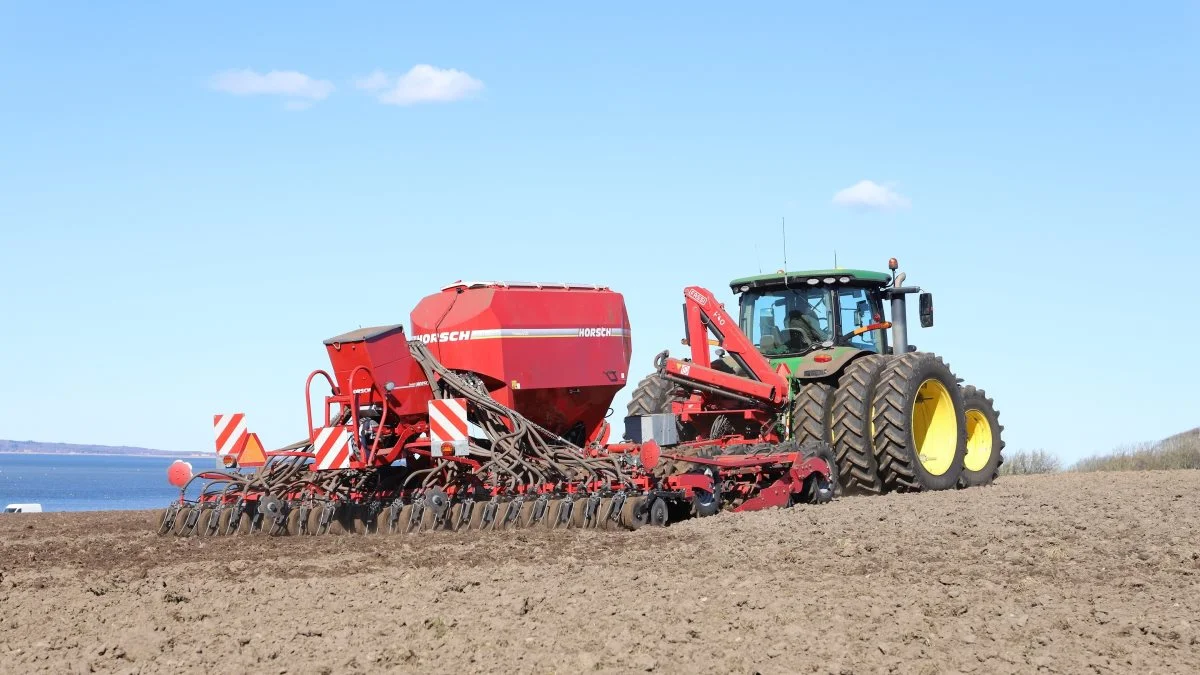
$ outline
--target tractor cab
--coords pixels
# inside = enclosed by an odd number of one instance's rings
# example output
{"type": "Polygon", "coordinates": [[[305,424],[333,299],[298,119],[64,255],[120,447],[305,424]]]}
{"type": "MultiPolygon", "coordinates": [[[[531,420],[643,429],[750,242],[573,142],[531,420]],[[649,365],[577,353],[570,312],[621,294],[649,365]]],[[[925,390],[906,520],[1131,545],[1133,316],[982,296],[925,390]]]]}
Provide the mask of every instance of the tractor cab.
{"type": "MultiPolygon", "coordinates": [[[[898,328],[904,331],[903,296],[918,289],[900,287],[905,275],[895,275],[896,265],[894,259],[888,263],[892,273],[852,269],[834,269],[776,273],[738,279],[731,282],[731,288],[739,297],[738,323],[741,330],[774,365],[785,363],[796,377],[821,377],[832,373],[861,352],[892,354],[898,339],[889,340],[889,328],[896,335],[895,319],[888,321],[884,306],[891,300],[890,314],[901,317],[898,328]]],[[[921,294],[921,325],[932,325],[932,306],[929,294],[921,294]]],[[[910,351],[905,334],[901,351],[910,351]]]]}
{"type": "Polygon", "coordinates": [[[887,352],[886,326],[883,317],[883,291],[891,280],[890,275],[859,270],[818,270],[792,273],[780,273],[736,280],[731,285],[735,293],[740,293],[739,310],[739,326],[764,355],[773,358],[803,355],[817,350],[843,346],[879,353],[887,352]]]}

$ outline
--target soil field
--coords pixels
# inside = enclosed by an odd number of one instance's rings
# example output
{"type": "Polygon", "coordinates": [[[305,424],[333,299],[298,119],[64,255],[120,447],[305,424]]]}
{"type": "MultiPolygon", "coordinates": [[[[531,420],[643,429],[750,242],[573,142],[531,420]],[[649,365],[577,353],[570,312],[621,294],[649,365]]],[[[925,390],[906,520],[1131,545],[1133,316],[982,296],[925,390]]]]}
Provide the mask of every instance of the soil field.
{"type": "Polygon", "coordinates": [[[367,536],[200,538],[158,537],[149,511],[0,516],[0,670],[7,672],[243,672],[302,673],[387,671],[849,673],[1200,672],[1200,471],[1088,474],[1003,479],[993,487],[941,493],[843,499],[821,506],[716,517],[638,532],[544,531],[367,536]]]}

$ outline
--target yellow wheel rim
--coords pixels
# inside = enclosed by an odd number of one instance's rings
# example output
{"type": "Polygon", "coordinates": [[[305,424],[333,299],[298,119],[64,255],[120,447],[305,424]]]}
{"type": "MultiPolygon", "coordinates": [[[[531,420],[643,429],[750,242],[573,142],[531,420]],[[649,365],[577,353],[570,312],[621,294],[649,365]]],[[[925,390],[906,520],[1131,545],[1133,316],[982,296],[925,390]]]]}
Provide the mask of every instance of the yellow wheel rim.
{"type": "Polygon", "coordinates": [[[872,404],[869,409],[868,417],[869,425],[869,437],[868,439],[873,452],[874,445],[873,444],[875,436],[875,427],[874,423],[875,409],[872,404]]]}
{"type": "Polygon", "coordinates": [[[980,471],[986,466],[991,456],[993,447],[993,439],[991,427],[985,415],[980,410],[970,409],[966,411],[967,439],[967,450],[964,462],[965,469],[975,472],[980,471]]]}
{"type": "Polygon", "coordinates": [[[912,431],[916,456],[921,465],[929,474],[937,476],[945,474],[953,464],[958,442],[958,430],[953,401],[947,388],[941,381],[932,378],[923,382],[918,390],[912,413],[912,431]]]}

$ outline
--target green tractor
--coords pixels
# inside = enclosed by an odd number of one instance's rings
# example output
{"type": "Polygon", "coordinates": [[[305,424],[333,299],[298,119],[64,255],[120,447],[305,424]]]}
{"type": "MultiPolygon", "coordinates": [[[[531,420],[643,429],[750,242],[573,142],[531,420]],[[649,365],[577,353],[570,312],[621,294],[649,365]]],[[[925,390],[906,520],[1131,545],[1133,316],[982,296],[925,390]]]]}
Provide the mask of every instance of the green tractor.
{"type": "MultiPolygon", "coordinates": [[[[891,491],[937,490],[988,484],[995,479],[1001,462],[1002,432],[995,407],[984,391],[961,383],[941,358],[918,350],[908,342],[906,297],[919,293],[920,326],[933,326],[932,295],[903,285],[905,276],[892,258],[889,273],[849,269],[835,269],[777,273],[736,279],[729,284],[739,299],[737,327],[773,367],[786,366],[790,388],[789,401],[776,418],[782,436],[799,441],[824,441],[835,449],[841,492],[876,494],[891,491]]],[[[660,371],[641,381],[629,405],[629,416],[671,412],[671,406],[693,393],[666,379],[660,371]]],[[[742,376],[745,372],[736,360],[720,352],[711,367],[742,376]]],[[[705,429],[692,431],[703,438],[705,429]]]]}

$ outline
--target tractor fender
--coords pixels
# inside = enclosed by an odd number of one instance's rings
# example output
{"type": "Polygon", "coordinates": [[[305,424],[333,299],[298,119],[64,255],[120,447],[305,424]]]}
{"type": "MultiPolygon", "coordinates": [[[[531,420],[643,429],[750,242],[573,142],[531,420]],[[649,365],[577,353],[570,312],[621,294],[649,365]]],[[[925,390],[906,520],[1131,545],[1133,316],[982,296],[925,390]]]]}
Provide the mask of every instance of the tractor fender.
{"type": "MultiPolygon", "coordinates": [[[[791,371],[791,380],[802,382],[838,376],[851,362],[863,356],[875,353],[851,347],[839,346],[810,353],[798,358],[784,358],[770,361],[774,368],[781,363],[786,364],[791,371]],[[814,359],[821,354],[832,358],[826,362],[819,362],[814,359]]],[[[726,354],[712,362],[711,367],[724,372],[745,376],[744,372],[730,356],[726,354]]]]}
{"type": "Polygon", "coordinates": [[[875,353],[851,347],[838,346],[819,350],[805,355],[799,358],[786,360],[792,371],[792,378],[801,382],[838,376],[851,362],[863,356],[875,353]]]}

